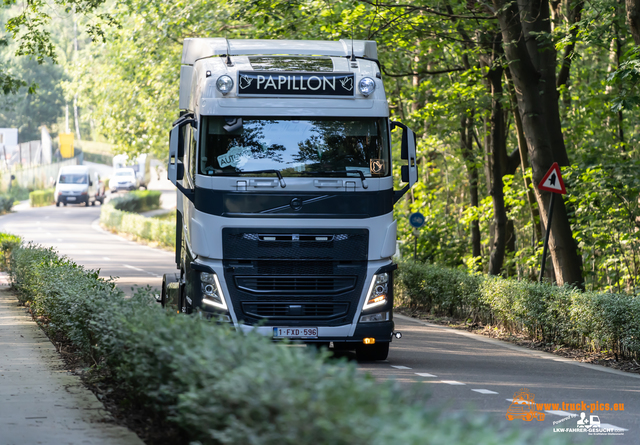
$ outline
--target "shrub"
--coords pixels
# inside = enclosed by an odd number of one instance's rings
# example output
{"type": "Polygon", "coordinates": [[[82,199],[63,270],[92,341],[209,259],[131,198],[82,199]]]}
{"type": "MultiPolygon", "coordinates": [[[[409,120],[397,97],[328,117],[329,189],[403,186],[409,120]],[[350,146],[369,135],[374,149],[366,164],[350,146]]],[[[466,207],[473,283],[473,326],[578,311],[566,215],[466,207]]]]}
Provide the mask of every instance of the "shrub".
{"type": "Polygon", "coordinates": [[[113,164],[113,155],[109,155],[109,154],[89,152],[83,149],[83,160],[89,162],[97,163],[112,166],[113,164]]]}
{"type": "Polygon", "coordinates": [[[432,312],[437,315],[444,313],[462,318],[471,317],[486,324],[502,326],[512,332],[522,333],[535,340],[582,347],[586,346],[598,349],[607,349],[618,353],[640,355],[640,296],[621,294],[581,292],[574,288],[494,277],[484,277],[469,274],[461,270],[426,264],[407,262],[400,265],[396,281],[398,297],[396,303],[432,312]]]}
{"type": "Polygon", "coordinates": [[[424,394],[416,387],[411,391],[401,391],[391,382],[380,383],[358,372],[354,365],[345,361],[327,361],[327,354],[304,348],[293,348],[274,343],[268,338],[211,323],[198,316],[177,315],[161,308],[153,300],[148,290],[139,291],[130,299],[125,298],[112,281],[99,278],[97,272],[86,270],[66,258],[60,258],[53,250],[31,245],[13,248],[11,276],[22,300],[30,302],[36,314],[48,319],[47,329],[66,335],[90,359],[109,370],[117,381],[142,408],[161,413],[183,430],[189,440],[207,444],[286,444],[315,445],[330,444],[381,445],[390,443],[417,444],[540,444],[563,443],[565,439],[499,428],[486,419],[462,414],[443,414],[434,409],[425,409],[424,394]]]}
{"type": "Polygon", "coordinates": [[[8,190],[8,194],[16,201],[23,201],[29,199],[29,195],[32,190],[28,188],[18,185],[17,180],[13,180],[11,184],[11,188],[8,190]]]}
{"type": "Polygon", "coordinates": [[[115,208],[122,211],[139,213],[142,212],[156,209],[160,207],[160,200],[161,192],[156,190],[139,190],[130,192],[121,197],[113,199],[110,201],[115,208]]]}
{"type": "Polygon", "coordinates": [[[397,278],[399,285],[399,301],[403,302],[409,306],[440,314],[454,315],[465,317],[483,309],[479,296],[479,283],[481,279],[479,276],[471,275],[461,270],[432,265],[410,262],[405,262],[399,267],[397,278]]]}
{"type": "Polygon", "coordinates": [[[15,201],[13,197],[7,194],[3,194],[1,195],[0,196],[0,213],[6,213],[10,212],[12,208],[15,201]]]}
{"type": "Polygon", "coordinates": [[[175,236],[176,230],[175,221],[169,221],[153,218],[149,218],[133,213],[122,211],[117,209],[109,202],[101,207],[100,221],[105,227],[112,231],[130,234],[140,239],[144,240],[157,242],[160,246],[171,247],[175,247],[175,236]]]}
{"type": "Polygon", "coordinates": [[[50,205],[55,203],[54,193],[54,189],[46,189],[44,190],[38,190],[30,192],[29,195],[30,207],[37,207],[50,205]]]}

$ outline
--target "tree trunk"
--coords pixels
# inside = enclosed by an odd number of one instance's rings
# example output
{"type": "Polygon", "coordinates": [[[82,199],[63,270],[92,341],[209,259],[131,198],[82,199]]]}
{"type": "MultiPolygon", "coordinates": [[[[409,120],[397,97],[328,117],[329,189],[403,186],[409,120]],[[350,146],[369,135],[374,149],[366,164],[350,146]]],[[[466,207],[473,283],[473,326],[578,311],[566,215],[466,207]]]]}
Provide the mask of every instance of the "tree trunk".
{"type": "Polygon", "coordinates": [[[626,8],[626,13],[627,23],[629,26],[634,41],[636,45],[640,46],[640,0],[625,0],[626,8]]]}
{"type": "Polygon", "coordinates": [[[510,102],[513,113],[520,156],[520,165],[527,194],[527,198],[533,233],[532,240],[532,245],[535,247],[542,238],[542,229],[539,223],[539,212],[535,205],[536,199],[532,187],[531,181],[525,172],[529,168],[528,155],[528,148],[522,125],[520,114],[518,108],[516,94],[512,82],[510,71],[506,69],[505,73],[507,80],[507,86],[509,94],[510,102]]]}
{"type": "Polygon", "coordinates": [[[492,102],[492,111],[490,121],[491,127],[490,131],[492,166],[491,165],[492,186],[490,193],[492,197],[493,204],[495,232],[492,242],[492,248],[489,263],[489,274],[496,275],[500,274],[504,260],[506,245],[506,232],[507,220],[502,179],[506,154],[506,146],[504,114],[501,101],[503,92],[502,84],[503,68],[495,63],[490,69],[487,75],[491,86],[492,102]]]}
{"type": "MultiPolygon", "coordinates": [[[[512,8],[518,8],[523,20],[520,23],[520,15],[518,22],[526,42],[526,48],[532,66],[539,77],[537,87],[542,100],[542,116],[546,123],[549,141],[554,160],[562,166],[570,165],[563,137],[558,102],[559,95],[556,86],[556,76],[557,54],[553,41],[547,37],[551,32],[551,20],[548,0],[517,0],[517,6],[513,5],[512,8]]],[[[503,3],[503,0],[495,0],[495,2],[503,3]]],[[[516,24],[510,24],[513,28],[516,24]]]]}
{"type": "MultiPolygon", "coordinates": [[[[472,119],[466,116],[461,117],[460,140],[460,144],[467,171],[467,175],[469,183],[470,197],[470,205],[477,209],[479,205],[478,184],[478,171],[476,157],[473,151],[473,145],[472,134],[473,128],[472,119]]],[[[472,254],[476,265],[481,265],[481,236],[479,224],[479,220],[477,218],[471,221],[471,234],[472,254]]]]}
{"type": "MultiPolygon", "coordinates": [[[[518,5],[504,0],[493,0],[503,37],[506,57],[516,90],[518,104],[532,168],[533,181],[537,186],[554,161],[561,162],[556,156],[560,150],[553,144],[558,142],[550,127],[547,112],[552,103],[547,97],[549,73],[541,73],[532,59],[540,55],[538,45],[528,49],[526,42],[528,37],[523,30],[518,5]],[[529,51],[534,51],[533,57],[529,51]]],[[[572,232],[564,204],[563,199],[556,199],[549,246],[552,254],[552,258],[558,284],[573,284],[583,288],[582,271],[582,264],[572,232]]],[[[531,15],[532,8],[527,9],[529,19],[535,22],[549,18],[547,1],[534,0],[530,2],[521,1],[526,6],[535,4],[539,6],[539,16],[531,15]]],[[[535,194],[543,221],[547,225],[547,211],[550,198],[550,193],[539,191],[536,186],[535,194]]],[[[559,115],[557,97],[555,93],[555,114],[559,115]]],[[[548,65],[538,64],[547,69],[548,65]]],[[[555,91],[555,75],[553,85],[555,91]]]]}

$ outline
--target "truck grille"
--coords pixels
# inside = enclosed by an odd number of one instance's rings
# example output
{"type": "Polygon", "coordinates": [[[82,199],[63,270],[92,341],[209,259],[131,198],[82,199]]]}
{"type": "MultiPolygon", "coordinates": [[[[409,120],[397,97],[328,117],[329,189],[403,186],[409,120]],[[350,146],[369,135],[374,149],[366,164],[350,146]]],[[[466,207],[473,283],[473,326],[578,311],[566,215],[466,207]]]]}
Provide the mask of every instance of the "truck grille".
{"type": "Polygon", "coordinates": [[[351,290],[355,287],[356,277],[351,276],[337,277],[306,277],[302,276],[294,277],[262,276],[242,276],[236,278],[236,286],[241,289],[251,292],[262,293],[297,293],[301,292],[308,293],[336,294],[351,290]]]}
{"type": "Polygon", "coordinates": [[[313,320],[313,326],[339,326],[353,322],[365,282],[367,271],[369,232],[365,229],[326,229],[300,228],[257,230],[253,228],[223,228],[222,233],[222,244],[225,281],[228,285],[229,298],[240,320],[251,326],[265,319],[272,323],[286,322],[287,326],[303,326],[313,320]]]}
{"type": "Polygon", "coordinates": [[[345,315],[348,311],[349,307],[349,303],[306,303],[302,304],[276,303],[263,304],[243,303],[243,312],[248,315],[259,318],[276,318],[280,319],[289,317],[299,319],[322,318],[336,318],[345,315]]]}

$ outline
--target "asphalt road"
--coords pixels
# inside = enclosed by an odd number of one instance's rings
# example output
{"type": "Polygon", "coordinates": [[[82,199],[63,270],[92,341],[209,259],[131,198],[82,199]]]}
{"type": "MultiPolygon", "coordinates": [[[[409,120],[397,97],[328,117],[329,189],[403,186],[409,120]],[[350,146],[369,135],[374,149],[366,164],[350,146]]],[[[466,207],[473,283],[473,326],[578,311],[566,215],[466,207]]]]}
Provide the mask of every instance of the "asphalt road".
{"type": "Polygon", "coordinates": [[[468,409],[485,414],[505,425],[565,436],[580,444],[591,438],[593,443],[636,444],[640,442],[637,435],[640,430],[640,375],[627,373],[599,366],[586,364],[477,335],[427,323],[396,315],[396,329],[404,334],[402,338],[393,342],[387,362],[361,363],[359,368],[379,379],[394,379],[404,386],[426,385],[435,403],[444,404],[454,410],[468,409]],[[535,410],[545,414],[543,421],[517,419],[507,420],[506,415],[516,393],[522,388],[526,388],[536,403],[551,404],[535,410]],[[602,429],[611,429],[611,435],[596,435],[587,431],[560,432],[553,429],[576,429],[583,411],[588,422],[592,415],[598,416],[602,429]],[[614,404],[624,404],[624,410],[613,411],[614,404]],[[609,404],[609,410],[599,404],[609,404]],[[592,402],[595,409],[591,411],[592,402]]]}
{"type": "MultiPolygon", "coordinates": [[[[629,374],[602,367],[587,365],[548,354],[529,350],[494,340],[396,316],[396,330],[403,332],[403,339],[393,341],[388,361],[359,364],[360,369],[379,379],[394,379],[407,388],[426,385],[432,395],[429,403],[446,406],[452,410],[469,409],[474,412],[483,413],[502,424],[539,432],[546,431],[571,438],[577,444],[591,438],[593,443],[638,444],[637,434],[640,429],[640,375],[629,374]],[[526,387],[535,403],[553,404],[530,411],[545,413],[544,420],[507,420],[506,416],[515,394],[522,388],[526,387]],[[597,415],[602,428],[610,428],[613,435],[589,435],[588,431],[553,432],[554,428],[576,428],[583,411],[588,421],[592,415],[597,415]],[[590,403],[609,403],[609,412],[604,405],[591,413],[590,403]],[[624,410],[613,411],[614,404],[624,404],[624,410]],[[586,403],[585,409],[568,404],[586,403]]],[[[17,212],[0,217],[0,231],[13,233],[45,246],[53,246],[61,253],[90,269],[100,269],[101,275],[117,277],[118,285],[129,293],[133,285],[160,287],[162,273],[175,271],[173,253],[140,245],[103,231],[98,227],[99,207],[70,206],[57,208],[53,206],[33,209],[21,206],[17,212]]],[[[520,410],[526,414],[529,403],[520,403],[520,410]]]]}

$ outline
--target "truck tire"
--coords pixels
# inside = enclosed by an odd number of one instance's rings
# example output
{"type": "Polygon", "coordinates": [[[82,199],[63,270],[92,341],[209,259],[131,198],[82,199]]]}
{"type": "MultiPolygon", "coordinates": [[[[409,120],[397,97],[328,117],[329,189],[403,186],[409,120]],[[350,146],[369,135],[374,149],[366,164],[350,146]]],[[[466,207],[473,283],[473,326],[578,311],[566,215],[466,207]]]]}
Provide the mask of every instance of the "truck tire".
{"type": "Polygon", "coordinates": [[[59,207],[60,206],[60,202],[58,200],[56,203],[56,207],[59,207]]]}
{"type": "Polygon", "coordinates": [[[179,311],[180,302],[180,298],[178,294],[179,290],[177,288],[179,285],[179,277],[177,277],[175,273],[170,274],[165,274],[163,275],[161,295],[160,302],[162,307],[171,309],[179,311]]]}
{"type": "Polygon", "coordinates": [[[377,343],[373,345],[359,345],[356,349],[356,356],[358,361],[375,361],[384,360],[387,358],[389,350],[390,342],[386,342],[382,343],[377,343]]]}

